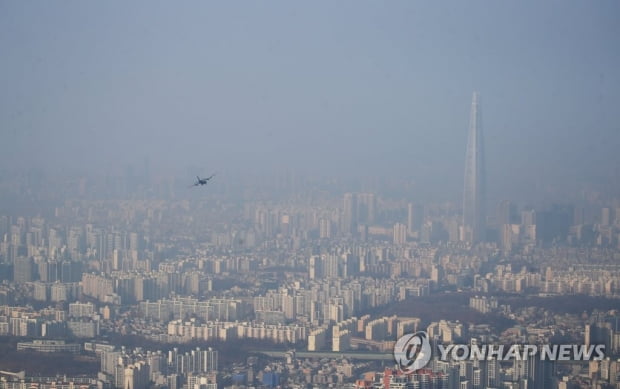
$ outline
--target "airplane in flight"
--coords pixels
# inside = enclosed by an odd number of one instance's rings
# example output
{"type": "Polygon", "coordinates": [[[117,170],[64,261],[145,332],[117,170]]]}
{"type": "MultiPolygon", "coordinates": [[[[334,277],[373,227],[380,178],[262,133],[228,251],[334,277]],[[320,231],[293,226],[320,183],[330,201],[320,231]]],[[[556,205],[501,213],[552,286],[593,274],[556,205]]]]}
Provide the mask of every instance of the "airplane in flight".
{"type": "Polygon", "coordinates": [[[211,176],[204,178],[201,179],[198,175],[197,177],[197,181],[191,186],[189,187],[198,186],[202,186],[207,184],[209,180],[213,178],[216,174],[212,174],[211,176]]]}

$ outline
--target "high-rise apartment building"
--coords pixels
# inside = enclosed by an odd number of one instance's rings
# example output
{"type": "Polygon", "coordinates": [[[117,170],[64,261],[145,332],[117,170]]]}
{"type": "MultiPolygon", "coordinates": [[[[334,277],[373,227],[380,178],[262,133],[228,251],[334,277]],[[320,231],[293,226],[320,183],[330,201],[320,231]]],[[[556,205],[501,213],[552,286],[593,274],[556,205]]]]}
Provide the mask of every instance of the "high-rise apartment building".
{"type": "Polygon", "coordinates": [[[345,234],[355,234],[357,227],[357,196],[353,193],[345,193],[343,201],[343,214],[341,226],[342,232],[345,234]]]}
{"type": "Polygon", "coordinates": [[[423,223],[424,219],[424,211],[422,206],[411,203],[409,203],[407,209],[407,227],[410,234],[414,231],[419,231],[423,223]]]}

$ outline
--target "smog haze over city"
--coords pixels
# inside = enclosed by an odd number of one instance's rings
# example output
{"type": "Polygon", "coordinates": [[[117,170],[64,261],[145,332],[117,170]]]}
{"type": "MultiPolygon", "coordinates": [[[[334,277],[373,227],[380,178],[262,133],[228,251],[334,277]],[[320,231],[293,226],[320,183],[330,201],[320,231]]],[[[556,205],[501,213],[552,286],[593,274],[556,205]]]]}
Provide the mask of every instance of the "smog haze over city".
{"type": "Polygon", "coordinates": [[[0,44],[3,50],[1,105],[4,168],[60,169],[102,175],[122,172],[126,166],[141,167],[147,158],[154,170],[186,174],[189,167],[230,171],[235,179],[244,172],[273,174],[285,170],[329,177],[405,177],[416,182],[426,197],[454,200],[460,195],[471,91],[481,92],[490,190],[503,198],[513,191],[556,185],[573,190],[618,178],[620,52],[617,2],[603,1],[593,5],[583,2],[447,2],[439,5],[414,2],[256,3],[219,2],[171,4],[164,2],[134,2],[122,5],[104,2],[25,3],[5,1],[2,5],[0,44]]]}
{"type": "Polygon", "coordinates": [[[31,2],[0,0],[0,389],[37,385],[40,389],[84,387],[103,389],[310,388],[619,388],[620,381],[620,3],[614,1],[388,1],[247,2],[233,1],[31,2]],[[605,356],[595,361],[444,361],[438,359],[437,348],[462,344],[603,346],[605,356]],[[404,336],[422,331],[433,351],[432,360],[414,373],[402,368],[395,345],[404,336]]]}

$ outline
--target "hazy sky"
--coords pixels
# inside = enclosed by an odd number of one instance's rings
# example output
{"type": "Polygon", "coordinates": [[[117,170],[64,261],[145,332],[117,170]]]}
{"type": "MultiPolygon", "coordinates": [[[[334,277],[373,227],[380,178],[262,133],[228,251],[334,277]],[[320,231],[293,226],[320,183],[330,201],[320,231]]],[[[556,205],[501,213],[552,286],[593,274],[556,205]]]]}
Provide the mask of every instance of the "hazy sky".
{"type": "Polygon", "coordinates": [[[204,167],[204,172],[249,169],[284,168],[326,174],[409,176],[437,191],[461,190],[471,93],[476,89],[481,95],[490,191],[502,192],[548,180],[562,182],[620,176],[620,3],[616,1],[474,1],[435,2],[407,1],[262,1],[176,2],[66,1],[30,2],[1,0],[0,7],[0,151],[2,166],[69,167],[104,172],[129,165],[140,166],[147,157],[153,167],[204,167]]]}

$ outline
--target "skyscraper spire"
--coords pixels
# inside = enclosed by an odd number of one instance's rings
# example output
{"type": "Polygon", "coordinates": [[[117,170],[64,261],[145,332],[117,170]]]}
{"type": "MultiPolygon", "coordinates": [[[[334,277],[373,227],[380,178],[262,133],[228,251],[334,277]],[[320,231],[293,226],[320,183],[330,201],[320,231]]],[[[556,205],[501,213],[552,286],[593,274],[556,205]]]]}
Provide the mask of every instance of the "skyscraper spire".
{"type": "Polygon", "coordinates": [[[481,113],[478,93],[474,91],[472,101],[465,165],[463,207],[463,216],[464,240],[473,243],[486,241],[486,183],[484,159],[483,136],[481,121],[481,113]]]}

